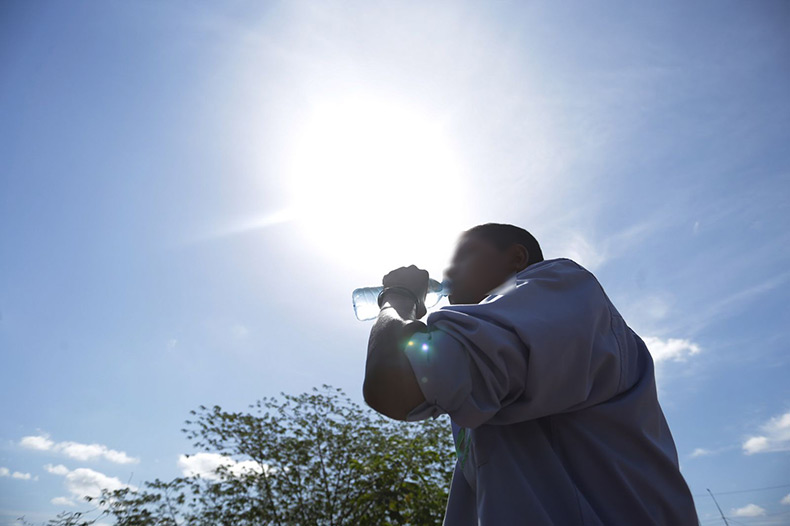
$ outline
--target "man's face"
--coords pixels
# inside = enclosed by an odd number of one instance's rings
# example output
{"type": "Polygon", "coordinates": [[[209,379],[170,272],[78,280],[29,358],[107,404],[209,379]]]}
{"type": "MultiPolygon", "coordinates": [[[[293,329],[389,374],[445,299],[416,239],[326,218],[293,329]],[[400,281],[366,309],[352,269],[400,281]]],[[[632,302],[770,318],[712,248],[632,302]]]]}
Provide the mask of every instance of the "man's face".
{"type": "Polygon", "coordinates": [[[489,241],[475,234],[465,234],[460,238],[450,265],[445,274],[452,282],[452,293],[449,297],[450,304],[475,304],[481,301],[494,289],[501,285],[513,272],[512,264],[507,251],[502,251],[489,241]]]}

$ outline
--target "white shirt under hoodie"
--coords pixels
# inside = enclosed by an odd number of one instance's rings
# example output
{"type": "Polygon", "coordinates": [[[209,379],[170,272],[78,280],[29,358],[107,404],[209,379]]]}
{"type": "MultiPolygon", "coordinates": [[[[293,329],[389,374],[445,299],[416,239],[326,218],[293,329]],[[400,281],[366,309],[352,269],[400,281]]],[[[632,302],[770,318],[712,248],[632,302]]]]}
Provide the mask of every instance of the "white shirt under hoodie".
{"type": "Polygon", "coordinates": [[[534,263],[478,304],[446,306],[428,315],[428,332],[415,334],[405,350],[426,400],[407,416],[412,422],[449,413],[458,455],[446,510],[444,526],[652,526],[691,526],[699,524],[691,495],[679,470],[675,444],[657,399],[653,363],[644,342],[628,327],[592,273],[567,258],[534,263]]]}

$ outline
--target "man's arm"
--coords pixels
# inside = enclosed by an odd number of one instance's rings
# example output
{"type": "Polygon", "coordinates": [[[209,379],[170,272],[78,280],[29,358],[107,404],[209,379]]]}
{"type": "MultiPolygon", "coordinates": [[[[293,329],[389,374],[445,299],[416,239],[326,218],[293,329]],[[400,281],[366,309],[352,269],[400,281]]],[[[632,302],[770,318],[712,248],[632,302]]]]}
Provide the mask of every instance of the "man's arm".
{"type": "Polygon", "coordinates": [[[394,293],[385,295],[385,302],[370,334],[363,390],[363,395],[368,405],[377,411],[393,419],[405,420],[407,415],[425,400],[409,361],[404,352],[405,345],[414,333],[427,330],[427,325],[417,320],[416,306],[411,298],[394,293]]]}

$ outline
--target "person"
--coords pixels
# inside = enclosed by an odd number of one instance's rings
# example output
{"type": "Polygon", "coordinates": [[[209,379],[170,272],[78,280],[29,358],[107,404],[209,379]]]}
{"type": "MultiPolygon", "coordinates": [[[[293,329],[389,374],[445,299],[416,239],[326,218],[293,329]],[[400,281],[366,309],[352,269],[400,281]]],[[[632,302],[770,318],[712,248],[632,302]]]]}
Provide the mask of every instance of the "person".
{"type": "Polygon", "coordinates": [[[449,413],[457,454],[443,525],[447,526],[544,526],[682,526],[699,524],[691,494],[679,470],[675,444],[657,398],[653,362],[644,341],[626,324],[592,273],[568,258],[544,260],[537,240],[525,230],[512,225],[488,223],[462,233],[446,275],[451,282],[450,305],[437,309],[422,323],[429,273],[412,265],[394,270],[385,276],[379,302],[381,309],[370,334],[363,389],[366,404],[394,420],[417,421],[449,413]]]}

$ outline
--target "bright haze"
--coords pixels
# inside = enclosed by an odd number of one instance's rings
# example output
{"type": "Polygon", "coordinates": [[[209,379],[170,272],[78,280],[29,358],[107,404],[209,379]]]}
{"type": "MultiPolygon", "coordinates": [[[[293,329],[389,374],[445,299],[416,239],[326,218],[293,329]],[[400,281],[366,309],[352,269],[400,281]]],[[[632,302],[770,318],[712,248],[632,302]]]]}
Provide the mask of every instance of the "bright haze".
{"type": "Polygon", "coordinates": [[[14,525],[16,516],[43,522],[63,510],[81,510],[84,495],[212,468],[216,456],[181,457],[195,451],[180,431],[189,411],[202,403],[239,411],[263,396],[301,393],[326,383],[343,389],[360,404],[369,323],[354,320],[350,291],[379,283],[386,271],[414,263],[440,279],[459,232],[482,222],[504,222],[526,227],[540,240],[547,258],[570,257],[594,272],[629,324],[645,339],[657,363],[659,394],[704,526],[722,520],[705,488],[716,494],[724,514],[744,524],[786,524],[790,519],[790,306],[790,4],[784,1],[624,2],[28,2],[11,0],[0,5],[0,523],[14,525]]]}

